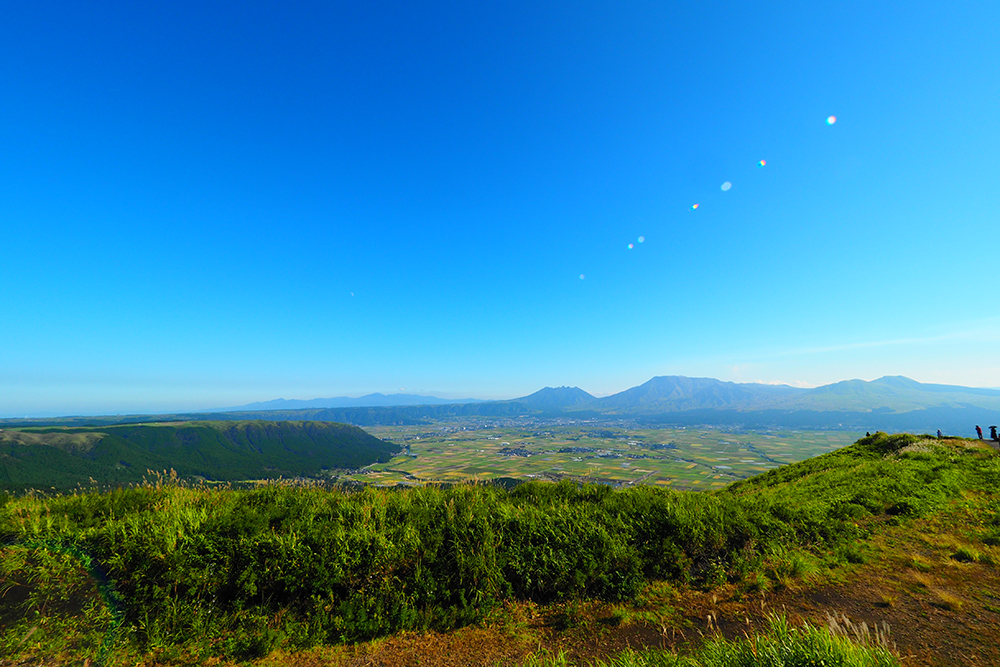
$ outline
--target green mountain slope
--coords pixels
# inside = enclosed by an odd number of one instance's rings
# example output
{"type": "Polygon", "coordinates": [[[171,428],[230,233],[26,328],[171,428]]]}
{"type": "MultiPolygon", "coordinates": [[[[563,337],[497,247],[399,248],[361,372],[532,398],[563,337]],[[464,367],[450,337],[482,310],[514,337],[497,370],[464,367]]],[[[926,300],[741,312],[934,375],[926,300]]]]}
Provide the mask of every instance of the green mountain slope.
{"type": "Polygon", "coordinates": [[[104,426],[97,428],[47,428],[26,430],[6,429],[0,432],[0,489],[15,491],[31,488],[66,490],[97,481],[100,485],[138,483],[151,470],[174,469],[180,476],[222,481],[314,475],[326,468],[354,468],[389,459],[396,448],[353,426],[326,422],[291,422],[241,421],[237,422],[202,422],[104,426]]]}

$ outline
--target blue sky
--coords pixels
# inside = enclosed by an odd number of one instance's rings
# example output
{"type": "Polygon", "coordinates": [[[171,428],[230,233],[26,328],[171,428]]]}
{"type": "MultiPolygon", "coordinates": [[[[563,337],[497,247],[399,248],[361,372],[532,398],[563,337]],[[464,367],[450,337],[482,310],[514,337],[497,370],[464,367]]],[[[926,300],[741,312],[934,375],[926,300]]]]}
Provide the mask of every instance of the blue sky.
{"type": "Polygon", "coordinates": [[[0,415],[138,412],[206,408],[260,400],[400,392],[503,399],[558,385],[575,385],[602,396],[668,373],[813,386],[846,379],[901,374],[926,382],[1000,387],[1000,148],[999,5],[989,2],[826,3],[466,2],[384,3],[70,3],[41,1],[7,6],[0,28],[0,288],[0,415]]]}

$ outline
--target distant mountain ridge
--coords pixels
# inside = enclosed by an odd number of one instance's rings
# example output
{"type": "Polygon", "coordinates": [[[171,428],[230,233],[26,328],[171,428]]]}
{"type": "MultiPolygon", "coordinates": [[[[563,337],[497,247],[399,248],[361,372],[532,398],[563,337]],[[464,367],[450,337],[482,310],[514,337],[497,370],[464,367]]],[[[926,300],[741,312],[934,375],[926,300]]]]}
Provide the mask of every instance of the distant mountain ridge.
{"type": "MultiPolygon", "coordinates": [[[[887,376],[871,381],[853,379],[813,388],[805,388],[757,383],[738,383],[714,379],[679,376],[656,376],[644,383],[609,396],[598,398],[578,387],[546,387],[529,395],[505,401],[485,401],[474,399],[443,399],[431,396],[374,393],[356,398],[345,397],[303,400],[280,399],[200,412],[204,414],[239,413],[245,418],[259,418],[260,413],[309,410],[308,419],[343,418],[343,410],[351,408],[414,408],[413,418],[420,419],[468,415],[499,416],[536,411],[574,413],[584,411],[606,414],[645,416],[715,410],[751,411],[882,412],[901,413],[927,409],[978,408],[1000,411],[1000,390],[922,383],[903,376],[887,376]]],[[[406,422],[408,411],[394,412],[396,424],[406,422]]]]}
{"type": "Polygon", "coordinates": [[[596,400],[594,396],[578,387],[561,386],[556,388],[546,387],[530,395],[514,400],[514,402],[522,403],[534,409],[545,410],[561,409],[589,404],[596,400]]]}
{"type": "Polygon", "coordinates": [[[620,410],[668,409],[672,411],[747,407],[791,394],[797,390],[786,385],[740,384],[707,378],[691,378],[683,376],[658,376],[641,385],[597,400],[596,406],[607,409],[620,410]]]}
{"type": "Polygon", "coordinates": [[[903,412],[920,409],[956,407],[979,407],[1000,410],[1000,390],[935,384],[924,384],[902,376],[886,376],[873,381],[849,380],[813,388],[798,388],[785,385],[728,382],[710,378],[693,378],[682,376],[657,376],[640,385],[609,396],[584,400],[589,394],[581,390],[571,398],[550,388],[513,401],[531,405],[538,404],[541,393],[546,392],[546,408],[558,407],[566,410],[585,409],[608,413],[643,414],[721,409],[745,411],[772,410],[852,411],[878,411],[903,412]]]}
{"type": "Polygon", "coordinates": [[[320,398],[304,400],[300,399],[276,399],[239,406],[198,411],[200,412],[221,412],[287,410],[294,410],[320,408],[378,407],[467,404],[485,402],[479,399],[443,399],[438,397],[409,394],[391,394],[373,393],[356,398],[346,397],[320,398]]]}
{"type": "MultiPolygon", "coordinates": [[[[291,401],[268,401],[234,410],[154,416],[141,415],[24,420],[0,420],[0,425],[39,426],[45,424],[79,425],[120,424],[150,421],[203,420],[306,420],[350,423],[358,426],[430,424],[437,420],[474,417],[502,419],[560,415],[570,419],[624,419],[674,425],[708,425],[760,429],[781,428],[929,432],[941,429],[947,434],[974,435],[974,426],[1000,424],[1000,390],[922,383],[900,376],[887,376],[872,381],[848,380],[814,388],[799,388],[783,385],[726,382],[715,379],[678,376],[657,376],[642,384],[600,399],[577,387],[547,387],[524,397],[502,401],[453,401],[427,402],[428,397],[369,395],[349,402],[375,402],[379,397],[404,403],[396,405],[273,408],[278,405],[300,405],[291,401]],[[421,400],[421,404],[405,404],[406,400],[421,400]]],[[[337,399],[313,399],[324,402],[337,399]]]]}
{"type": "Polygon", "coordinates": [[[951,433],[971,434],[976,423],[987,425],[1000,423],[1000,390],[936,384],[924,384],[902,376],[886,376],[873,381],[849,380],[814,388],[799,388],[783,385],[726,382],[710,378],[693,378],[682,376],[657,376],[640,385],[606,397],[596,398],[581,390],[547,388],[511,402],[548,413],[559,412],[568,417],[618,416],[665,423],[735,425],[758,428],[781,427],[900,431],[904,430],[933,432],[939,428],[951,433]]]}

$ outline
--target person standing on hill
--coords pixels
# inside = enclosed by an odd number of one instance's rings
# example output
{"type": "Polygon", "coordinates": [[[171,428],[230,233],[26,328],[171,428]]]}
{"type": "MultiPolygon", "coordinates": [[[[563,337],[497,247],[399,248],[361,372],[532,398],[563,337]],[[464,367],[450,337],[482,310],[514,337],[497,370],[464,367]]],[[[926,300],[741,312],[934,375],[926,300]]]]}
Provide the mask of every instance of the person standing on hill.
{"type": "Polygon", "coordinates": [[[991,440],[998,441],[1000,441],[1000,438],[998,438],[997,431],[997,425],[996,427],[995,425],[990,427],[991,431],[991,440]]]}
{"type": "Polygon", "coordinates": [[[983,435],[981,427],[978,425],[976,425],[975,428],[979,439],[981,440],[983,439],[983,435]]]}

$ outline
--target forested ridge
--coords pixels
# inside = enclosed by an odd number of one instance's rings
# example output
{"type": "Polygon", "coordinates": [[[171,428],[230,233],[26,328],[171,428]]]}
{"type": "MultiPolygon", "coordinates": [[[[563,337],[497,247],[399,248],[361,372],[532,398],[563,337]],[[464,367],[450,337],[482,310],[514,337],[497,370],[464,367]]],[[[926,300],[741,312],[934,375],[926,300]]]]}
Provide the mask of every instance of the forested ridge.
{"type": "Polygon", "coordinates": [[[389,459],[397,447],[372,436],[355,426],[328,422],[230,421],[115,425],[95,427],[8,429],[0,430],[0,489],[17,492],[32,489],[67,491],[79,486],[88,487],[96,483],[100,487],[141,483],[150,470],[164,471],[173,469],[181,477],[220,481],[255,480],[265,478],[316,476],[324,469],[360,467],[389,459]]]}

